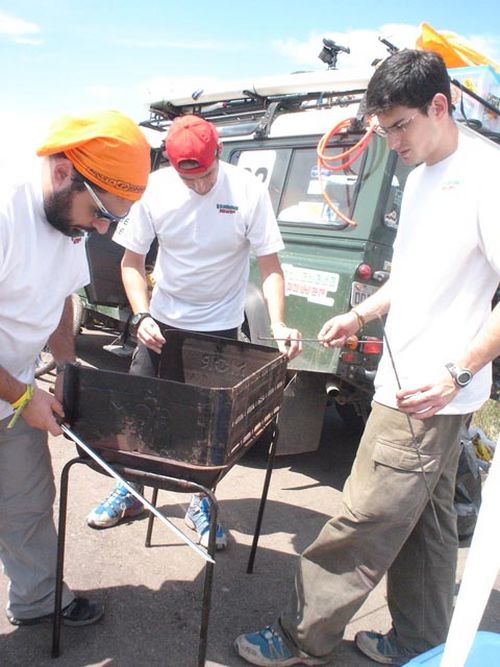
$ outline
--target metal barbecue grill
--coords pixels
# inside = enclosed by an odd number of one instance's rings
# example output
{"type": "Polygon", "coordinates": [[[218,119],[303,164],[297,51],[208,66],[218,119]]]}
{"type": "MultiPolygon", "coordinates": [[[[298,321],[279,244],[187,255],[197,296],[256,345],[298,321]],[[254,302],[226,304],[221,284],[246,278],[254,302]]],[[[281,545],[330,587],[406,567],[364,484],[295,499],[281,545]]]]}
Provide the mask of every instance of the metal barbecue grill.
{"type": "Polygon", "coordinates": [[[131,480],[153,488],[153,501],[145,503],[150,512],[146,541],[149,547],[155,514],[205,560],[205,577],[198,657],[199,667],[205,664],[215,549],[215,531],[218,509],[214,487],[266,430],[272,432],[267,468],[247,571],[252,571],[276,446],[276,423],[286,383],[286,356],[272,348],[176,330],[168,332],[161,359],[158,378],[144,377],[68,364],[65,369],[64,388],[64,407],[67,423],[63,427],[64,433],[77,444],[79,455],[64,466],[61,476],[58,555],[52,653],[56,658],[59,654],[67,496],[70,470],[75,463],[81,463],[119,479],[131,480]],[[209,546],[206,552],[156,510],[157,489],[204,492],[212,499],[209,546]]]}

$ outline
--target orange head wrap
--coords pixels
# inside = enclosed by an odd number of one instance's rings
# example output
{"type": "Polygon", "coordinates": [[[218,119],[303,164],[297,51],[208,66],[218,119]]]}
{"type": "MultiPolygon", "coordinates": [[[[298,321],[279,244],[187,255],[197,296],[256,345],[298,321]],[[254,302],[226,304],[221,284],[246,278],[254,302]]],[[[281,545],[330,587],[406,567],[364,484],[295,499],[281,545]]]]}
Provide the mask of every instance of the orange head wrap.
{"type": "Polygon", "coordinates": [[[141,197],[145,189],[150,171],[150,146],[136,123],[118,111],[104,111],[79,117],[66,116],[53,123],[45,143],[37,149],[37,155],[46,156],[63,152],[81,174],[95,184],[107,191],[128,200],[135,201],[141,197]]]}

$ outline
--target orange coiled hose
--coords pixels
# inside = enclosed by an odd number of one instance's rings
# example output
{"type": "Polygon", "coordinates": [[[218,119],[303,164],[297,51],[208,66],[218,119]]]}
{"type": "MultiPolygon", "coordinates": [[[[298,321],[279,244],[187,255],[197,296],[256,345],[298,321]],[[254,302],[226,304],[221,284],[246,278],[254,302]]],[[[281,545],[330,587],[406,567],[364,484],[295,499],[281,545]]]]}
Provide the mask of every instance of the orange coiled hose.
{"type": "Polygon", "coordinates": [[[322,168],[332,171],[336,171],[345,170],[359,158],[366,149],[370,141],[376,125],[372,122],[363,136],[356,144],[340,154],[334,155],[326,155],[326,151],[329,143],[334,136],[351,126],[353,118],[347,118],[336,125],[321,138],[318,144],[317,149],[318,163],[317,161],[318,177],[323,197],[337,216],[346,223],[355,227],[357,223],[340,211],[338,207],[333,203],[323,187],[322,174],[322,168]]]}

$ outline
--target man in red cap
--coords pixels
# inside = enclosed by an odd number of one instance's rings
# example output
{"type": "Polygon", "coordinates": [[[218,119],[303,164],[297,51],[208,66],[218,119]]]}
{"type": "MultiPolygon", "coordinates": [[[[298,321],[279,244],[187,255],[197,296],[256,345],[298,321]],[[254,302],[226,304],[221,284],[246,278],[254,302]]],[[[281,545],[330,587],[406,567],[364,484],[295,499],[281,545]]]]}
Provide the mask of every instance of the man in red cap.
{"type": "MultiPolygon", "coordinates": [[[[35,361],[48,340],[59,368],[75,357],[72,330],[72,293],[90,281],[82,236],[93,231],[105,234],[111,221],[119,221],[127,215],[131,205],[144,191],[149,174],[150,156],[149,146],[135,122],[117,111],[107,111],[81,117],[64,117],[53,125],[45,144],[36,151],[41,158],[30,178],[10,185],[2,184],[0,199],[0,554],[4,570],[10,581],[7,616],[12,625],[31,625],[53,619],[57,538],[53,518],[54,485],[47,434],[62,434],[56,417],[63,417],[62,398],[62,373],[57,376],[54,396],[37,387],[34,381],[35,361]]],[[[101,604],[73,594],[66,586],[63,591],[63,623],[75,626],[88,625],[99,620],[104,612],[101,604]]]]}
{"type": "MultiPolygon", "coordinates": [[[[170,329],[187,330],[236,339],[238,330],[244,319],[244,305],[249,272],[250,250],[256,255],[273,333],[280,349],[291,359],[301,351],[300,333],[284,324],[284,279],[277,253],[284,247],[267,190],[250,172],[219,160],[221,146],[215,126],[200,117],[189,115],[175,119],[166,138],[166,151],[171,167],[153,173],[142,202],[134,206],[130,218],[118,226],[113,239],[126,248],[122,262],[122,277],[133,312],[139,343],[129,372],[140,375],[156,375],[162,346],[166,343],[164,333],[170,329]],[[150,299],[145,271],[145,257],[155,237],[160,245],[154,273],[155,285],[150,299]]],[[[123,487],[117,484],[108,498],[88,516],[89,526],[100,528],[111,527],[122,519],[142,512],[142,505],[123,487]]],[[[200,543],[207,546],[210,508],[208,498],[194,495],[186,515],[186,524],[197,531],[200,543]]],[[[226,535],[219,524],[216,535],[216,544],[218,549],[226,547],[226,535]]]]}

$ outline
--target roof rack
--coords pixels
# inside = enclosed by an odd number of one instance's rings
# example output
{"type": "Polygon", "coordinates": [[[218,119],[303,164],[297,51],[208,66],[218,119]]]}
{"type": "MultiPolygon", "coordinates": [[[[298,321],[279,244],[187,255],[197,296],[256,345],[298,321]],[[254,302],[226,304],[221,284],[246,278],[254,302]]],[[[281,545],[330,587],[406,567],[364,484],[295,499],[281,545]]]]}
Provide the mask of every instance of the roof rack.
{"type": "Polygon", "coordinates": [[[212,93],[196,92],[193,96],[169,100],[161,100],[150,104],[150,119],[140,124],[151,129],[166,129],[176,117],[186,114],[198,114],[217,125],[232,126],[247,124],[248,133],[255,131],[256,123],[259,127],[258,134],[267,132],[276,116],[280,114],[351,105],[362,101],[366,88],[368,78],[364,72],[348,76],[330,72],[299,73],[281,78],[263,80],[259,84],[230,91],[212,93]]]}

